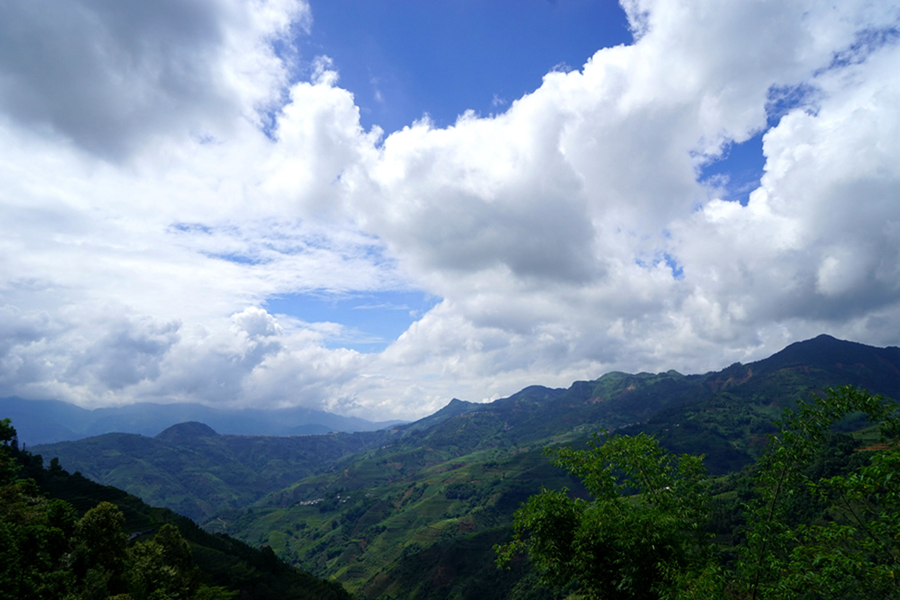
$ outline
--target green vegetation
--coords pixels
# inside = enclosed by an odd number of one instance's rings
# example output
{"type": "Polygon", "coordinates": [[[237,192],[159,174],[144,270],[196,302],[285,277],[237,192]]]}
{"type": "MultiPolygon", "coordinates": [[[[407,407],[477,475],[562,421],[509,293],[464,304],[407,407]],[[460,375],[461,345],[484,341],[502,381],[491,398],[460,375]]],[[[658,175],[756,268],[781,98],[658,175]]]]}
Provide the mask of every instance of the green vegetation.
{"type": "MultiPolygon", "coordinates": [[[[368,460],[361,461],[344,470],[305,483],[315,487],[318,496],[310,500],[295,500],[293,494],[299,487],[271,497],[243,513],[227,514],[205,524],[210,530],[242,531],[249,541],[269,544],[282,557],[321,576],[335,576],[351,591],[372,598],[387,592],[426,593],[434,587],[437,598],[455,584],[481,582],[494,578],[490,546],[506,539],[510,516],[516,507],[543,484],[554,485],[574,484],[569,477],[555,469],[540,454],[540,449],[519,448],[507,451],[482,451],[429,465],[416,465],[422,456],[373,452],[368,460]],[[407,475],[387,481],[380,479],[380,469],[405,470],[407,475]],[[464,554],[470,561],[459,561],[464,554]]],[[[514,577],[508,577],[495,591],[512,590],[525,569],[523,564],[514,577]]]]}
{"type": "Polygon", "coordinates": [[[383,442],[384,432],[285,437],[253,436],[224,436],[199,423],[184,423],[169,428],[152,439],[134,434],[111,433],[83,440],[33,447],[34,451],[45,455],[61,457],[66,468],[104,484],[127,490],[151,504],[165,506],[199,522],[222,510],[243,508],[270,492],[278,490],[308,476],[320,472],[337,459],[383,442]]]}
{"type": "Polygon", "coordinates": [[[339,585],[318,579],[282,563],[269,548],[261,552],[225,536],[211,536],[188,520],[165,509],[153,509],[121,491],[99,485],[64,471],[55,458],[46,471],[41,457],[18,449],[15,431],[8,418],[0,422],[0,598],[14,600],[49,599],[190,600],[216,600],[239,597],[265,599],[350,598],[339,585]],[[139,528],[130,537],[127,531],[139,528]],[[138,538],[129,544],[129,537],[138,538]]]}
{"type": "MultiPolygon", "coordinates": [[[[900,398],[900,348],[877,348],[839,340],[823,335],[814,339],[794,344],[769,358],[747,365],[737,363],[721,371],[696,378],[697,384],[678,401],[670,403],[643,422],[621,429],[621,433],[632,435],[646,433],[658,438],[662,446],[675,453],[703,454],[704,463],[711,474],[721,475],[735,471],[754,462],[761,454],[769,436],[777,431],[776,421],[785,409],[793,409],[797,403],[813,394],[821,395],[827,389],[849,385],[894,398],[900,398]]],[[[843,424],[846,430],[859,429],[864,423],[849,421],[843,424]]]]}
{"type": "Polygon", "coordinates": [[[565,488],[558,491],[545,490],[532,498],[515,514],[514,539],[507,546],[497,546],[500,565],[506,565],[519,552],[526,551],[547,583],[561,588],[574,581],[592,598],[624,599],[657,597],[659,588],[676,587],[681,579],[693,579],[706,565],[712,547],[703,523],[708,512],[705,492],[706,482],[701,458],[687,455],[676,457],[663,450],[653,438],[640,434],[636,437],[614,436],[592,444],[589,450],[558,449],[554,462],[582,480],[593,498],[591,502],[569,496],[565,488]]]}
{"type": "MultiPolygon", "coordinates": [[[[152,439],[112,434],[73,443],[35,448],[94,479],[116,485],[178,511],[198,516],[207,531],[232,536],[254,546],[265,545],[283,560],[317,576],[337,580],[358,598],[564,598],[569,591],[540,584],[537,566],[522,555],[512,558],[509,572],[493,569],[493,546],[512,542],[513,514],[520,505],[543,488],[557,492],[565,486],[575,498],[591,499],[588,489],[574,476],[554,466],[544,447],[591,451],[592,433],[602,429],[658,440],[659,451],[705,456],[702,463],[715,479],[705,480],[703,512],[708,512],[710,541],[700,535],[694,543],[669,533],[664,541],[691,555],[717,550],[717,563],[733,568],[747,536],[747,516],[743,506],[755,497],[751,468],[760,458],[783,410],[829,387],[852,384],[900,399],[900,350],[872,348],[823,336],[791,346],[769,359],[701,375],[609,373],[594,381],[575,382],[568,390],[531,386],[510,397],[484,405],[455,400],[430,417],[386,431],[284,438],[219,435],[198,423],[178,425],[152,439]]],[[[817,481],[863,465],[853,437],[833,435],[815,460],[817,481]]],[[[840,422],[841,431],[855,431],[866,424],[856,414],[840,422]]],[[[638,484],[632,483],[628,502],[641,503],[638,484]]],[[[126,521],[131,530],[155,526],[126,521]]],[[[807,493],[797,506],[814,507],[807,493]]],[[[675,563],[682,571],[698,563],[675,563]]],[[[676,477],[680,463],[675,460],[670,475],[676,477]]],[[[180,527],[186,539],[193,544],[187,529],[180,527]]]]}
{"type": "Polygon", "coordinates": [[[598,438],[589,450],[554,450],[555,463],[581,479],[593,497],[588,501],[571,497],[564,491],[545,490],[516,511],[513,542],[496,546],[499,566],[507,565],[516,554],[524,551],[539,569],[542,580],[557,587],[571,587],[590,598],[617,599],[697,598],[798,599],[841,598],[897,598],[900,590],[900,482],[894,476],[900,466],[900,423],[894,403],[847,386],[785,414],[779,434],[772,437],[758,463],[737,480],[750,486],[742,517],[730,524],[729,542],[721,548],[713,544],[714,524],[724,525],[720,514],[714,514],[710,500],[711,483],[704,474],[700,456],[676,456],[662,449],[654,438],[645,435],[598,438]],[[834,437],[833,426],[856,412],[880,426],[880,443],[864,454],[847,451],[846,437],[834,437]]]}

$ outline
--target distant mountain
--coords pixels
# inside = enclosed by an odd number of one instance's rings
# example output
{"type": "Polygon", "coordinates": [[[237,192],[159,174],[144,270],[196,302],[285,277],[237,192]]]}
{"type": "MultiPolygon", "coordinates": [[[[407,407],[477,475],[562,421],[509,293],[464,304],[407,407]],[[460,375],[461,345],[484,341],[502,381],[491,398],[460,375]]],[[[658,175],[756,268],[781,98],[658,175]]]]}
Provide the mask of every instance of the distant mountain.
{"type": "Polygon", "coordinates": [[[483,409],[484,405],[454,398],[445,406],[431,415],[409,424],[398,427],[408,434],[417,431],[423,431],[451,418],[459,415],[483,409]]]}
{"type": "Polygon", "coordinates": [[[391,434],[384,432],[364,432],[286,437],[221,435],[207,425],[199,422],[186,422],[169,427],[152,438],[135,434],[111,433],[79,440],[31,447],[32,452],[48,457],[59,457],[63,467],[100,483],[124,489],[150,503],[165,506],[197,521],[203,520],[222,510],[242,508],[260,499],[266,494],[283,488],[296,481],[328,469],[340,458],[372,447],[391,434]]]}
{"type": "MultiPolygon", "coordinates": [[[[767,441],[766,435],[775,431],[774,423],[786,408],[792,408],[798,400],[809,400],[812,394],[821,394],[826,388],[850,385],[900,401],[900,347],[878,348],[821,335],[813,339],[795,343],[766,359],[745,365],[737,363],[719,372],[708,373],[699,379],[700,385],[688,391],[680,400],[661,409],[644,422],[622,429],[623,433],[632,434],[643,432],[657,436],[668,449],[680,453],[705,454],[707,468],[714,474],[720,474],[740,468],[755,457],[767,441]]],[[[852,421],[845,426],[852,428],[852,421]]]]}
{"type": "Polygon", "coordinates": [[[583,447],[591,434],[603,429],[628,433],[649,432],[674,451],[706,455],[706,467],[715,475],[739,469],[757,456],[784,409],[829,387],[852,385],[900,400],[900,348],[877,348],[821,336],[790,346],[767,359],[703,374],[683,375],[675,371],[652,374],[609,373],[595,380],[574,382],[567,390],[533,386],[492,403],[478,404],[456,399],[428,418],[379,431],[287,438],[218,435],[208,422],[178,424],[152,439],[117,434],[33,449],[49,457],[58,456],[63,466],[189,515],[207,518],[203,527],[256,544],[267,544],[281,557],[319,576],[337,578],[358,598],[376,598],[389,594],[394,598],[470,597],[469,591],[490,587],[495,598],[547,597],[524,566],[515,577],[484,568],[491,560],[491,545],[508,537],[513,510],[542,487],[579,489],[560,469],[554,468],[542,450],[550,445],[583,447]]]}
{"type": "Polygon", "coordinates": [[[320,576],[334,577],[358,597],[372,599],[386,597],[421,600],[440,597],[477,597],[472,591],[490,589],[493,598],[551,597],[526,569],[515,576],[482,567],[493,559],[492,544],[503,542],[509,534],[512,514],[521,502],[544,487],[555,489],[565,485],[578,494],[580,490],[541,451],[548,446],[581,446],[600,428],[629,432],[649,431],[678,452],[707,453],[706,465],[715,474],[738,469],[758,454],[783,409],[830,387],[853,385],[900,400],[900,348],[875,348],[822,336],[791,346],[766,360],[699,375],[610,373],[594,381],[576,382],[567,391],[533,387],[489,404],[475,405],[456,400],[428,419],[394,429],[402,434],[377,448],[340,459],[334,467],[266,496],[241,513],[229,510],[206,522],[205,527],[251,541],[267,542],[282,557],[320,576]]]}
{"type": "Polygon", "coordinates": [[[220,433],[239,435],[273,435],[278,436],[319,434],[337,432],[373,431],[403,423],[403,421],[371,422],[357,417],[346,417],[302,407],[269,410],[255,409],[228,410],[187,403],[167,404],[141,403],[117,407],[89,410],[67,403],[54,400],[28,400],[14,397],[0,398],[0,415],[13,419],[22,444],[33,445],[75,440],[108,433],[131,433],[152,437],[174,424],[192,421],[203,422],[220,433]]]}

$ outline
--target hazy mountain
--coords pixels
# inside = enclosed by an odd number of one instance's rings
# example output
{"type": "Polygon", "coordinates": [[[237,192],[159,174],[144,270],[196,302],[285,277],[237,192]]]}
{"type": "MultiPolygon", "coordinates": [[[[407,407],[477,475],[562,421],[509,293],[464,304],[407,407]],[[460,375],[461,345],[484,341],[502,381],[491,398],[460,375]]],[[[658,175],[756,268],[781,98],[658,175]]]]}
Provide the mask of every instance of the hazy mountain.
{"type": "Polygon", "coordinates": [[[224,434],[245,435],[272,435],[279,436],[319,434],[339,431],[344,432],[372,431],[402,423],[402,421],[372,422],[357,417],[346,417],[302,407],[269,410],[253,409],[227,410],[196,404],[179,403],[173,404],[141,403],[117,407],[88,410],[69,403],[53,400],[28,400],[14,397],[0,398],[0,414],[13,420],[22,444],[33,445],[75,440],[108,433],[129,433],[152,437],[174,424],[192,421],[201,422],[224,434]]]}

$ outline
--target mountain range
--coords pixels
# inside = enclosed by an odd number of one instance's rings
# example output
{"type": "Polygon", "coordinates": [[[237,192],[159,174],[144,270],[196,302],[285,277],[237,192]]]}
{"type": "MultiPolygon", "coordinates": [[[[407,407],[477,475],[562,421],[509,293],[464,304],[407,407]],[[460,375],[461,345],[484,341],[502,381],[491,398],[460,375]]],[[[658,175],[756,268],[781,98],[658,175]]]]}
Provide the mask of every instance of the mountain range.
{"type": "Polygon", "coordinates": [[[76,440],[112,432],[137,434],[152,437],[174,424],[192,421],[202,422],[222,433],[238,435],[264,435],[283,436],[320,434],[334,432],[372,431],[402,423],[403,421],[372,422],[361,418],[341,416],[323,411],[300,407],[267,410],[259,409],[221,409],[198,404],[182,403],[164,404],[144,403],[88,410],[72,404],[55,400],[28,400],[16,397],[0,398],[0,413],[14,420],[21,444],[33,445],[76,440]]]}
{"type": "MultiPolygon", "coordinates": [[[[132,434],[114,434],[32,448],[46,456],[57,456],[64,467],[195,518],[207,531],[226,533],[250,544],[270,546],[281,558],[321,577],[334,578],[359,598],[553,598],[555,593],[539,585],[527,564],[515,564],[512,571],[497,572],[493,565],[493,545],[508,540],[514,509],[542,488],[567,487],[574,495],[585,495],[579,484],[551,464],[543,449],[563,445],[582,448],[601,429],[656,435],[667,449],[705,455],[705,464],[714,477],[736,472],[758,456],[782,411],[831,387],[851,385],[900,399],[900,348],[874,348],[824,335],[789,346],[768,359],[704,374],[656,373],[611,373],[561,389],[531,386],[507,398],[482,405],[455,399],[438,412],[421,420],[376,431],[278,438],[225,435],[199,421],[174,425],[151,438],[132,434]]],[[[841,425],[848,431],[863,425],[850,420],[841,425]]]]}

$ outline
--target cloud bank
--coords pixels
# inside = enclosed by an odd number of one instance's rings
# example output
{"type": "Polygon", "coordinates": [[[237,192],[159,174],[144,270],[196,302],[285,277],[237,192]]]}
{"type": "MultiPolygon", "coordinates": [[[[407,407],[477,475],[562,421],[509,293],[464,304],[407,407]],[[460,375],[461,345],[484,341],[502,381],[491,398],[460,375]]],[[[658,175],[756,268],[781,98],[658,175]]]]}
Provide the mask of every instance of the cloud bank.
{"type": "Polygon", "coordinates": [[[452,127],[438,128],[424,118],[390,134],[360,126],[358,108],[327,57],[302,57],[313,65],[310,79],[296,81],[296,57],[283,48],[315,24],[311,9],[300,1],[122,2],[78,0],[61,9],[47,2],[7,3],[0,10],[0,336],[0,395],[58,398],[92,406],[144,401],[193,401],[230,406],[303,405],[372,418],[413,418],[432,412],[454,396],[476,401],[498,397],[533,383],[564,385],[614,370],[707,370],[768,355],[788,343],[824,332],[874,345],[897,345],[900,326],[900,3],[622,0],[636,41],[597,51],[576,71],[547,73],[541,86],[490,117],[465,112],[452,127]],[[351,294],[416,289],[442,299],[381,352],[365,354],[335,346],[344,326],[266,312],[266,300],[283,294],[351,294]],[[762,132],[766,173],[745,204],[720,200],[720,191],[700,180],[700,169],[762,132]]]}

